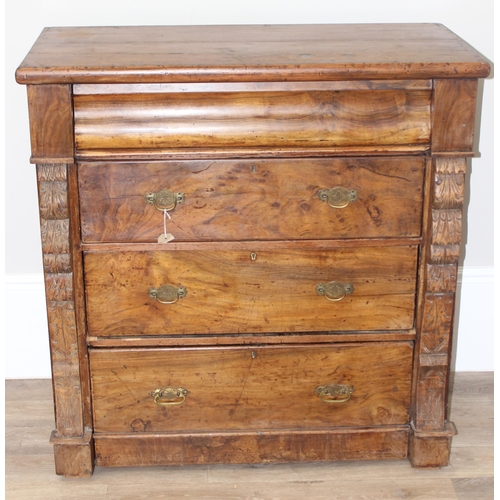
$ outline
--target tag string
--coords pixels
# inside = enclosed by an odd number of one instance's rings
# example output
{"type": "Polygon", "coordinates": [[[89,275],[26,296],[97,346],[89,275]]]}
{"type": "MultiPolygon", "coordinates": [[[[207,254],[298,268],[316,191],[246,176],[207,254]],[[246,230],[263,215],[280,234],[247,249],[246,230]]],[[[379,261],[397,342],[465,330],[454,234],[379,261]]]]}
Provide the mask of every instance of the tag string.
{"type": "Polygon", "coordinates": [[[171,221],[171,217],[170,215],[166,209],[164,209],[164,233],[165,239],[167,236],[167,216],[171,221]]]}

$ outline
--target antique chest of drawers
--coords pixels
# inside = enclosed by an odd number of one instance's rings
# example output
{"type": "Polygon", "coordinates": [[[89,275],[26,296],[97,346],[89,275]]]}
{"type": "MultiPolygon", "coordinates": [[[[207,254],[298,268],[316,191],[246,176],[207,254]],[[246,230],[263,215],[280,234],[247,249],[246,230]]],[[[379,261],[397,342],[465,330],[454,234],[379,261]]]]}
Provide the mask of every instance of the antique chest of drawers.
{"type": "Polygon", "coordinates": [[[16,73],[18,82],[27,85],[33,162],[37,171],[55,406],[55,429],[52,435],[57,473],[69,476],[90,476],[95,464],[106,466],[384,459],[408,458],[415,467],[446,466],[455,426],[447,420],[448,377],[467,156],[472,156],[478,78],[489,75],[489,62],[441,25],[411,25],[46,28],[16,73]]]}

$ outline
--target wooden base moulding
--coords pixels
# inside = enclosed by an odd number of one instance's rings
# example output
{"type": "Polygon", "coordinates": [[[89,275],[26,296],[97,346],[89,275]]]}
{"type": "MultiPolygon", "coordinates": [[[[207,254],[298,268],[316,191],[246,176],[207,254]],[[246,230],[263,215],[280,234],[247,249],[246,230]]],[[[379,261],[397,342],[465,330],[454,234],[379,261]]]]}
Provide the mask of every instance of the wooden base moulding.
{"type": "Polygon", "coordinates": [[[407,456],[409,429],[406,425],[372,429],[334,429],[326,431],[294,431],[286,430],[280,431],[225,433],[155,434],[103,435],[95,434],[96,464],[104,466],[135,466],[232,463],[237,464],[328,461],[346,460],[402,459],[407,456]]]}

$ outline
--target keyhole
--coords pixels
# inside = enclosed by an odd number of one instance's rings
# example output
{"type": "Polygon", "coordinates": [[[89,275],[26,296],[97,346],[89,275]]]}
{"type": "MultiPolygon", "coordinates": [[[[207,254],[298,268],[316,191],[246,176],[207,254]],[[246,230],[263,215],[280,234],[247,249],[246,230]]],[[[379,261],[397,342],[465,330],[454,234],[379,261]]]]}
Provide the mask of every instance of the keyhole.
{"type": "Polygon", "coordinates": [[[251,167],[251,169],[252,173],[256,173],[257,171],[257,166],[256,164],[252,164],[251,167]]]}
{"type": "Polygon", "coordinates": [[[257,353],[256,351],[252,351],[251,355],[252,359],[255,359],[257,357],[257,353]]]}
{"type": "Polygon", "coordinates": [[[250,256],[251,256],[251,260],[254,261],[256,260],[257,256],[258,255],[254,252],[252,252],[250,256]]]}

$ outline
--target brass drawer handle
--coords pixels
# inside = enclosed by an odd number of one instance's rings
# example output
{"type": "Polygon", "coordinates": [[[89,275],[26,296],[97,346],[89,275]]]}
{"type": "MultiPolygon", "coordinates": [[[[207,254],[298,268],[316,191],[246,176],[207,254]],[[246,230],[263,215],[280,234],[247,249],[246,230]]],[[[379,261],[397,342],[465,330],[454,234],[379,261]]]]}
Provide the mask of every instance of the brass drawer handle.
{"type": "Polygon", "coordinates": [[[165,210],[169,211],[174,209],[178,203],[180,204],[184,202],[185,196],[183,192],[174,193],[166,189],[164,189],[156,193],[150,192],[145,195],[145,198],[148,204],[152,204],[159,210],[163,211],[165,210]]]}
{"type": "Polygon", "coordinates": [[[153,299],[154,299],[163,304],[172,304],[176,303],[179,299],[183,298],[187,295],[187,291],[185,287],[181,286],[177,287],[170,285],[163,285],[158,288],[151,287],[148,292],[148,296],[153,299]]]}
{"type": "Polygon", "coordinates": [[[316,291],[317,295],[324,296],[327,300],[332,301],[339,301],[345,298],[349,294],[353,293],[354,289],[353,285],[349,283],[345,284],[341,283],[337,281],[333,281],[326,284],[319,283],[316,287],[316,291]]]}
{"type": "Polygon", "coordinates": [[[329,190],[327,189],[320,189],[318,192],[318,196],[320,200],[326,202],[333,208],[337,208],[339,209],[347,207],[350,204],[358,199],[358,194],[356,190],[350,190],[343,187],[335,187],[329,190]]]}
{"type": "Polygon", "coordinates": [[[188,389],[180,388],[166,387],[168,388],[158,388],[148,394],[153,398],[155,404],[162,406],[166,406],[179,405],[185,402],[186,398],[189,393],[188,389]]]}
{"type": "Polygon", "coordinates": [[[342,384],[332,384],[327,386],[318,386],[314,391],[321,401],[331,404],[338,404],[348,402],[351,396],[354,391],[354,387],[342,384]]]}

